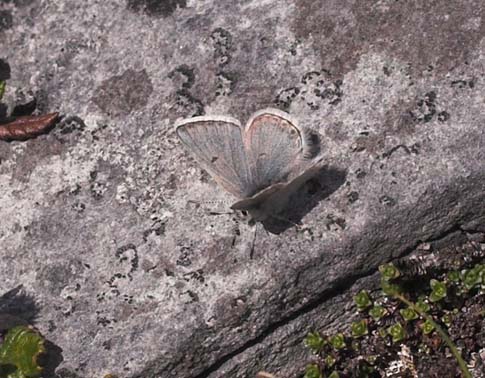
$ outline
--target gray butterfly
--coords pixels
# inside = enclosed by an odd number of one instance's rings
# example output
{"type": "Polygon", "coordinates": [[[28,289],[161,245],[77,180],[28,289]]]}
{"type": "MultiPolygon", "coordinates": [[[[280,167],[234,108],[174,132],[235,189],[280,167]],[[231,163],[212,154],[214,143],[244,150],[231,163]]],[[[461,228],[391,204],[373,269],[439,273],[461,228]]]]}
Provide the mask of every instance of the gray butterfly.
{"type": "Polygon", "coordinates": [[[188,148],[200,165],[224,188],[239,199],[230,207],[235,210],[246,210],[255,221],[263,221],[278,214],[286,206],[291,194],[316,173],[322,166],[322,156],[315,157],[317,146],[312,141],[311,135],[307,130],[302,128],[285,112],[275,109],[264,109],[253,114],[244,128],[237,119],[225,116],[201,116],[186,119],[176,123],[176,134],[188,148]]]}

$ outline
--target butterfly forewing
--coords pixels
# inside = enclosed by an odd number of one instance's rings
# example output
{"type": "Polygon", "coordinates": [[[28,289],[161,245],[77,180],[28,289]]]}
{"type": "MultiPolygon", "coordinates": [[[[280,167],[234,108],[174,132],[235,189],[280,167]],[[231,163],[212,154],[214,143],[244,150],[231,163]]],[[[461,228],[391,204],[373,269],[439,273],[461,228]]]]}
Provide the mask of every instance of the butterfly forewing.
{"type": "Polygon", "coordinates": [[[303,155],[302,137],[300,129],[296,127],[293,123],[282,114],[278,114],[275,110],[265,110],[255,114],[248,123],[245,134],[245,142],[248,153],[249,164],[253,181],[257,191],[261,190],[275,183],[286,181],[296,164],[300,162],[303,155]]]}
{"type": "Polygon", "coordinates": [[[238,121],[227,117],[195,117],[184,121],[177,125],[177,133],[182,142],[188,146],[201,166],[221,185],[232,194],[240,198],[253,194],[253,187],[246,155],[244,148],[241,126],[238,121]]]}

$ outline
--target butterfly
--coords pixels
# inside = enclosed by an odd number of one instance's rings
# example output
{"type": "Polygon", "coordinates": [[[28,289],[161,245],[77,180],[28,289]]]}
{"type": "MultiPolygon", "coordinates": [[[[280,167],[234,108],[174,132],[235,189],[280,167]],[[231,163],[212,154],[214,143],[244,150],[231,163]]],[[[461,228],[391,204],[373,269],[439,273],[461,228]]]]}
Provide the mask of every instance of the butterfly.
{"type": "Polygon", "coordinates": [[[277,214],[287,206],[290,196],[322,168],[323,156],[317,156],[318,146],[308,129],[300,127],[288,113],[268,107],[253,114],[244,127],[237,119],[226,116],[199,116],[182,120],[176,123],[176,132],[179,138],[193,155],[202,168],[206,170],[216,182],[238,199],[231,207],[234,210],[247,211],[254,221],[263,221],[271,217],[278,218],[277,214]]]}

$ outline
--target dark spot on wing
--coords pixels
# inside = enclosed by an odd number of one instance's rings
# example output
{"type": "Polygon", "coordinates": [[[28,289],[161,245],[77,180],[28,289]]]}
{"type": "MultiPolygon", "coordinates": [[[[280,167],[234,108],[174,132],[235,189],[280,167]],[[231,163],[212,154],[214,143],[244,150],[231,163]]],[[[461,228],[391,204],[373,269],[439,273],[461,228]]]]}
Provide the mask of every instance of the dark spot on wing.
{"type": "Polygon", "coordinates": [[[211,163],[215,163],[218,159],[218,157],[217,156],[213,156],[211,159],[211,163]]]}

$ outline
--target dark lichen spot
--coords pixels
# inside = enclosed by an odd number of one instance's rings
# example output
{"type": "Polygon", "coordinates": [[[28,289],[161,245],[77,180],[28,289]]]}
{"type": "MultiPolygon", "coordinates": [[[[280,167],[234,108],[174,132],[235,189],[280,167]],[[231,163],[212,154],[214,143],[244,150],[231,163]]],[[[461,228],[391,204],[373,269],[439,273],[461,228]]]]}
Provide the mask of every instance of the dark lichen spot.
{"type": "Polygon", "coordinates": [[[166,223],[156,222],[151,227],[143,232],[143,238],[144,242],[148,242],[148,237],[153,234],[157,236],[162,236],[165,232],[165,224],[166,223]]]}
{"type": "Polygon", "coordinates": [[[321,103],[326,103],[332,105],[338,104],[341,100],[342,94],[341,86],[343,81],[339,80],[333,82],[329,71],[325,70],[319,71],[311,71],[304,74],[301,81],[302,85],[301,92],[301,98],[305,100],[308,106],[313,110],[319,109],[321,103]]]}
{"type": "Polygon", "coordinates": [[[199,296],[194,292],[190,290],[189,290],[185,293],[190,297],[191,301],[190,302],[192,303],[199,302],[199,296]]]}
{"type": "Polygon", "coordinates": [[[131,243],[127,244],[127,245],[120,247],[116,250],[115,255],[119,260],[119,262],[129,262],[131,266],[129,272],[125,275],[118,274],[113,277],[117,278],[124,278],[128,277],[131,281],[132,277],[131,274],[138,269],[139,262],[139,258],[137,250],[135,245],[131,243]]]}
{"type": "Polygon", "coordinates": [[[186,8],[187,4],[187,0],[128,0],[127,7],[128,9],[136,12],[141,11],[145,13],[150,16],[159,16],[166,17],[171,15],[179,8],[186,8]]]}
{"type": "Polygon", "coordinates": [[[133,111],[143,108],[148,102],[148,98],[153,91],[153,87],[149,77],[145,70],[136,71],[132,69],[128,69],[121,76],[114,76],[102,82],[93,98],[93,102],[102,110],[108,114],[116,116],[123,115],[127,115],[133,111]]]}
{"type": "Polygon", "coordinates": [[[6,30],[10,29],[13,25],[13,18],[11,12],[7,10],[0,10],[0,32],[6,30]]]}
{"type": "Polygon", "coordinates": [[[90,190],[92,197],[96,200],[100,200],[103,196],[107,189],[107,185],[105,183],[97,182],[93,182],[90,186],[90,190]]]}
{"type": "Polygon", "coordinates": [[[388,158],[392,156],[392,154],[401,149],[407,154],[409,155],[411,152],[409,149],[406,145],[401,144],[393,147],[389,150],[385,152],[382,154],[382,158],[388,158]]]}
{"type": "Polygon", "coordinates": [[[347,198],[348,196],[349,203],[353,203],[357,201],[359,198],[359,193],[355,191],[351,191],[353,192],[348,193],[347,198]]]}
{"type": "Polygon", "coordinates": [[[425,94],[425,101],[429,103],[434,103],[436,99],[437,96],[435,92],[433,91],[431,91],[425,94]]]}
{"type": "Polygon", "coordinates": [[[78,213],[80,213],[84,212],[86,205],[80,202],[76,202],[72,205],[72,209],[78,213]]]}
{"type": "Polygon", "coordinates": [[[86,127],[86,125],[84,122],[80,117],[75,116],[71,116],[66,118],[60,122],[57,128],[59,131],[59,133],[63,135],[72,133],[75,131],[83,132],[86,127]]]}
{"type": "Polygon", "coordinates": [[[334,214],[329,214],[328,216],[327,214],[327,219],[326,226],[327,230],[332,231],[344,230],[346,227],[346,220],[343,218],[332,215],[334,214]]]}
{"type": "Polygon", "coordinates": [[[360,179],[364,178],[367,174],[365,171],[359,168],[355,172],[356,178],[360,179]]]}
{"type": "Polygon", "coordinates": [[[301,81],[303,85],[304,84],[309,84],[316,78],[320,77],[321,75],[322,74],[318,71],[312,71],[304,74],[301,81]]]}
{"type": "Polygon", "coordinates": [[[468,80],[466,79],[463,79],[459,80],[455,80],[451,82],[451,86],[454,88],[462,89],[464,88],[468,88],[473,89],[475,85],[474,80],[472,79],[468,80]]]}
{"type": "Polygon", "coordinates": [[[426,93],[423,99],[418,100],[415,108],[410,111],[410,115],[414,122],[422,123],[426,123],[432,120],[433,117],[436,113],[436,106],[435,101],[437,97],[436,93],[433,91],[429,91],[431,92],[426,93]]]}
{"type": "Polygon", "coordinates": [[[184,280],[188,282],[192,280],[199,281],[197,282],[203,283],[205,282],[204,273],[202,269],[197,269],[199,270],[189,272],[184,274],[183,277],[184,280]]]}
{"type": "Polygon", "coordinates": [[[219,72],[216,77],[217,82],[216,95],[217,96],[227,96],[232,93],[235,83],[237,80],[236,75],[231,73],[223,72],[219,72]]]}
{"type": "Polygon", "coordinates": [[[203,104],[200,100],[196,98],[188,91],[183,89],[176,91],[176,98],[175,102],[178,107],[185,113],[189,113],[188,116],[197,116],[202,115],[205,113],[203,104]]]}
{"type": "Polygon", "coordinates": [[[277,96],[275,100],[275,104],[279,107],[285,110],[289,108],[292,102],[295,98],[300,92],[300,89],[296,87],[290,87],[292,88],[283,89],[277,96]]]}
{"type": "Polygon", "coordinates": [[[168,77],[174,82],[175,86],[180,87],[187,89],[191,88],[195,80],[194,69],[184,64],[179,66],[169,73],[168,77]]]}
{"type": "Polygon", "coordinates": [[[3,81],[9,80],[11,77],[11,70],[10,66],[6,60],[0,59],[0,80],[3,81]]]}
{"type": "Polygon", "coordinates": [[[438,121],[442,122],[446,122],[450,117],[450,114],[446,111],[441,111],[438,115],[438,121]]]}
{"type": "Polygon", "coordinates": [[[380,203],[389,207],[392,207],[396,205],[396,200],[389,196],[385,195],[379,198],[379,201],[380,203]]]}
{"type": "Polygon", "coordinates": [[[187,247],[183,247],[180,253],[180,255],[176,262],[176,265],[186,267],[190,266],[192,263],[192,261],[190,257],[192,254],[192,253],[191,249],[187,247]]]}
{"type": "Polygon", "coordinates": [[[213,42],[214,50],[214,57],[218,66],[221,67],[226,65],[230,62],[231,58],[230,52],[232,48],[232,35],[227,30],[220,28],[216,28],[211,34],[211,38],[213,42]]]}

